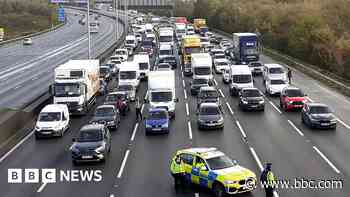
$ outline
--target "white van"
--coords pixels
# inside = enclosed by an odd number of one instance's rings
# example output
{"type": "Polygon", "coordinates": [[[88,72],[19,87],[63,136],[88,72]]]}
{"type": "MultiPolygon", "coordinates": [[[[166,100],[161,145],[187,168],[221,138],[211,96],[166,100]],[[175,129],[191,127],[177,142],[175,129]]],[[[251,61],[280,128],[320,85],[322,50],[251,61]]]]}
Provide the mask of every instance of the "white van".
{"type": "Polygon", "coordinates": [[[211,83],[213,79],[212,70],[212,59],[209,53],[192,53],[191,56],[191,67],[193,75],[193,79],[197,78],[201,78],[206,79],[211,83]]]}
{"type": "Polygon", "coordinates": [[[135,55],[134,56],[134,62],[139,66],[140,78],[142,79],[146,79],[148,78],[148,74],[150,70],[150,62],[149,55],[143,54],[137,54],[135,55]]]}
{"type": "Polygon", "coordinates": [[[119,84],[122,85],[131,85],[135,87],[137,89],[139,85],[140,80],[139,71],[139,67],[134,61],[132,62],[124,62],[120,65],[119,74],[119,84]]]}
{"type": "Polygon", "coordinates": [[[36,122],[35,131],[35,136],[37,139],[43,137],[55,136],[59,136],[62,137],[67,130],[68,130],[70,121],[69,112],[67,105],[63,104],[49,104],[43,108],[39,114],[38,118],[36,122]]]}
{"type": "Polygon", "coordinates": [[[127,35],[125,39],[125,47],[131,47],[135,50],[138,44],[137,38],[133,35],[127,35]]]}
{"type": "Polygon", "coordinates": [[[115,56],[120,57],[122,61],[127,61],[128,59],[129,54],[127,49],[125,48],[118,48],[120,49],[116,49],[115,52],[115,56]]]}
{"type": "Polygon", "coordinates": [[[173,55],[174,55],[174,51],[172,46],[168,44],[161,44],[159,48],[159,56],[158,54],[159,59],[161,59],[170,55],[170,56],[173,55]]]}
{"type": "Polygon", "coordinates": [[[236,66],[231,66],[230,73],[230,78],[231,82],[230,87],[230,94],[233,95],[238,95],[239,91],[243,88],[253,88],[253,81],[252,74],[249,67],[246,65],[234,65],[236,66]]]}
{"type": "Polygon", "coordinates": [[[286,71],[282,65],[278,64],[265,64],[263,70],[263,77],[264,81],[272,79],[281,79],[287,81],[287,75],[286,71]]]}

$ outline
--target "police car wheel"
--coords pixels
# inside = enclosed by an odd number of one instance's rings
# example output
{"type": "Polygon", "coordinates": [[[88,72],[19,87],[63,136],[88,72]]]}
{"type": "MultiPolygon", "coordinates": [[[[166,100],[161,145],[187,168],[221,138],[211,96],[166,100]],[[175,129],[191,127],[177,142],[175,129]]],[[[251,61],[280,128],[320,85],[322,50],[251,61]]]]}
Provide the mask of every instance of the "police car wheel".
{"type": "Polygon", "coordinates": [[[225,191],[224,188],[220,183],[216,183],[213,188],[213,192],[216,197],[223,197],[225,195],[225,191]]]}

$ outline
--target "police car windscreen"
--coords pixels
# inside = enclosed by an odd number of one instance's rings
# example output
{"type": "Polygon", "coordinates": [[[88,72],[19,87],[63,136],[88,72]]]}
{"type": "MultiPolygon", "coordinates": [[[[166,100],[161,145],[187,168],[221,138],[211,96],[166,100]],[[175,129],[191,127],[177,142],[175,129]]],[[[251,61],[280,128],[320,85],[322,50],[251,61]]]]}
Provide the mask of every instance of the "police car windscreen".
{"type": "Polygon", "coordinates": [[[61,119],[61,113],[59,112],[53,112],[43,113],[44,112],[40,113],[38,120],[41,122],[47,122],[56,121],[60,121],[61,119]]]}
{"type": "Polygon", "coordinates": [[[78,137],[77,140],[79,142],[93,142],[102,141],[102,133],[100,131],[91,129],[92,130],[84,130],[80,132],[78,137]]]}
{"type": "Polygon", "coordinates": [[[152,92],[151,95],[152,102],[168,102],[172,100],[172,92],[152,92]]]}
{"type": "Polygon", "coordinates": [[[226,156],[221,156],[212,158],[206,160],[208,165],[211,170],[218,170],[233,167],[234,165],[234,164],[231,159],[226,156]]]}

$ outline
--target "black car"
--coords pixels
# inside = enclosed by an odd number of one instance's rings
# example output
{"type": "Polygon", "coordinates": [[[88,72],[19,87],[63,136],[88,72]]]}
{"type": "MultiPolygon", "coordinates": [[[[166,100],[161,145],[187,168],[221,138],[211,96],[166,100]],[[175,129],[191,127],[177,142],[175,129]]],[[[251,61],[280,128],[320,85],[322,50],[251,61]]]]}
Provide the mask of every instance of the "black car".
{"type": "Polygon", "coordinates": [[[333,112],[327,105],[319,103],[305,103],[303,108],[302,113],[301,119],[304,124],[311,128],[323,128],[336,129],[337,123],[337,119],[333,113],[333,112]]]}
{"type": "Polygon", "coordinates": [[[165,56],[161,58],[158,59],[157,64],[162,63],[169,63],[172,67],[172,69],[176,69],[177,67],[177,61],[175,56],[173,55],[169,55],[165,56]]]}
{"type": "Polygon", "coordinates": [[[119,113],[117,109],[114,105],[102,105],[98,107],[97,107],[95,111],[94,115],[90,122],[91,124],[94,123],[103,124],[107,126],[110,129],[116,130],[119,126],[120,122],[120,117],[119,113]]]}
{"type": "Polygon", "coordinates": [[[256,88],[243,88],[239,93],[239,107],[243,110],[249,110],[260,111],[264,111],[264,107],[265,103],[262,93],[256,88]]]}
{"type": "Polygon", "coordinates": [[[209,87],[209,80],[207,79],[201,78],[203,79],[199,78],[196,78],[192,80],[190,84],[191,84],[191,95],[197,95],[201,87],[209,87]]]}
{"type": "Polygon", "coordinates": [[[215,103],[202,103],[199,107],[197,114],[198,116],[197,121],[198,129],[216,129],[218,128],[223,129],[224,125],[224,118],[223,113],[220,107],[215,103]]]}
{"type": "Polygon", "coordinates": [[[214,87],[201,87],[198,94],[197,99],[197,108],[203,103],[215,103],[220,106],[221,106],[221,103],[219,94],[216,88],[214,87]]]}
{"type": "Polygon", "coordinates": [[[80,162],[86,162],[99,161],[103,162],[107,159],[108,154],[111,150],[111,137],[110,133],[108,129],[105,125],[99,124],[90,124],[82,127],[79,132],[77,138],[73,138],[73,144],[71,147],[71,151],[72,161],[74,165],[80,162]]]}
{"type": "Polygon", "coordinates": [[[210,43],[216,44],[220,44],[220,42],[221,42],[223,38],[219,36],[214,36],[210,38],[210,43]]]}

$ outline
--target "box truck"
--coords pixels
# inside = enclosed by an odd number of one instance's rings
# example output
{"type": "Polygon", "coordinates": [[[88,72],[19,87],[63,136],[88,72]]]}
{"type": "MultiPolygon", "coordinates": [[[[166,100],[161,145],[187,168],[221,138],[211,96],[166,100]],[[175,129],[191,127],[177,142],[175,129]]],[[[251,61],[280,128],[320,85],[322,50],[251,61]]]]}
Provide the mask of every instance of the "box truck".
{"type": "Polygon", "coordinates": [[[235,57],[238,62],[237,63],[241,64],[245,63],[247,64],[254,61],[259,61],[259,44],[258,37],[256,34],[252,33],[234,33],[233,36],[233,49],[235,57]]]}

